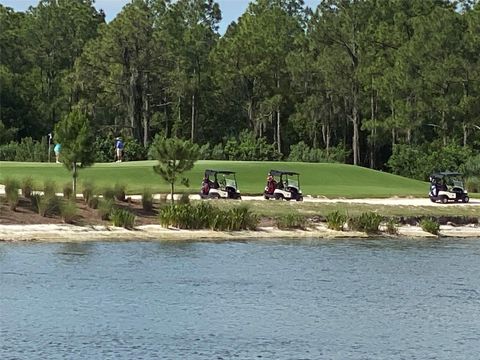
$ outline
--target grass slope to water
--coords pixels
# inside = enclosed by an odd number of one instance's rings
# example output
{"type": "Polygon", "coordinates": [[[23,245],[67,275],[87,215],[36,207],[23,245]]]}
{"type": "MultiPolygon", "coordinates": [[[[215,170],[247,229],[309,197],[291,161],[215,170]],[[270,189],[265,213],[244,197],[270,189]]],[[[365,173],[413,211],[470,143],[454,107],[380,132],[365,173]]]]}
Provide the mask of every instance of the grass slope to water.
{"type": "MultiPolygon", "coordinates": [[[[186,188],[180,185],[176,185],[176,191],[187,191],[195,193],[199,191],[205,169],[218,169],[236,171],[238,184],[242,194],[262,194],[265,185],[267,172],[271,169],[296,171],[301,174],[301,187],[305,195],[353,198],[357,197],[426,196],[429,185],[423,182],[365,168],[350,165],[340,164],[277,162],[208,161],[204,160],[197,162],[194,168],[186,174],[190,181],[190,188],[186,188]]],[[[78,181],[81,189],[83,181],[92,181],[97,187],[112,186],[116,183],[126,184],[128,193],[140,193],[144,187],[151,188],[153,192],[169,192],[169,185],[152,170],[157,161],[139,161],[137,162],[111,163],[99,163],[89,168],[80,169],[78,181]]],[[[63,184],[72,180],[68,171],[62,165],[50,163],[14,162],[0,162],[0,181],[7,177],[21,179],[30,176],[34,179],[37,188],[41,188],[45,180],[51,180],[57,183],[59,191],[63,184]]]]}

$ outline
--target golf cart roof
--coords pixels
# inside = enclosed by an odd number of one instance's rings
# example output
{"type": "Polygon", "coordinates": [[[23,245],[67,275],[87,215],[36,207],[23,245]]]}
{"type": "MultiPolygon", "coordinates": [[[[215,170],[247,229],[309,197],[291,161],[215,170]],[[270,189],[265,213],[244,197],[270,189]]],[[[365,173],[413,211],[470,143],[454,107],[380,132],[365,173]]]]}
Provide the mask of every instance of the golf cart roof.
{"type": "Polygon", "coordinates": [[[235,174],[235,172],[234,171],[222,170],[214,170],[208,169],[206,170],[205,171],[205,175],[208,176],[218,174],[224,174],[228,175],[231,174],[235,174]]]}
{"type": "Polygon", "coordinates": [[[300,175],[299,173],[290,171],[284,171],[274,170],[270,170],[269,174],[270,173],[273,176],[290,175],[300,175]]]}
{"type": "Polygon", "coordinates": [[[430,177],[435,178],[441,179],[445,177],[456,176],[462,176],[462,174],[458,172],[438,172],[440,173],[435,173],[430,176],[430,177]]]}

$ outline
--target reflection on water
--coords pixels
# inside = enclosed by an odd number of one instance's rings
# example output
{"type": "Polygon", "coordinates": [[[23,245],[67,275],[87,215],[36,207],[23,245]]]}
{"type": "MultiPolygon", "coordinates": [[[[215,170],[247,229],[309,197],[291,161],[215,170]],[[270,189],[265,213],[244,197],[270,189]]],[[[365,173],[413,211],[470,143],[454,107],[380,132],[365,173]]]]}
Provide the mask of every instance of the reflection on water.
{"type": "Polygon", "coordinates": [[[255,242],[145,242],[42,244],[0,243],[0,359],[251,359],[256,358],[279,359],[477,359],[480,342],[480,241],[476,240],[346,240],[267,241],[255,242]]]}

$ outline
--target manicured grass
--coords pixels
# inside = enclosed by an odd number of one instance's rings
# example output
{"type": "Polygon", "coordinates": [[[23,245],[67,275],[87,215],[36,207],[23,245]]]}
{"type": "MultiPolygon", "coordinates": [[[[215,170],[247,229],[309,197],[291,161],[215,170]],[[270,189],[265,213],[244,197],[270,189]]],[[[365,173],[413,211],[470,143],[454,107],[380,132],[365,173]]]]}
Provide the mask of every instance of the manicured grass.
{"type": "MultiPolygon", "coordinates": [[[[301,186],[304,194],[316,196],[355,198],[368,197],[412,196],[425,197],[428,190],[428,184],[423,182],[365,168],[341,164],[296,163],[286,162],[251,162],[229,161],[198,161],[194,169],[186,174],[190,181],[190,188],[186,188],[180,185],[176,186],[176,191],[188,191],[194,193],[199,191],[203,175],[205,169],[219,169],[236,171],[238,184],[242,194],[261,194],[265,186],[267,173],[271,169],[296,171],[301,173],[301,186]]],[[[169,192],[169,186],[160,176],[154,173],[153,168],[157,161],[140,161],[138,162],[110,163],[102,163],[96,164],[92,167],[80,170],[78,180],[80,189],[84,181],[92,181],[97,187],[112,186],[116,183],[126,184],[128,193],[141,193],[144,187],[151,188],[153,192],[169,192]]],[[[61,165],[49,163],[34,163],[0,162],[0,181],[6,177],[13,177],[19,179],[30,176],[34,179],[37,188],[41,188],[44,180],[48,179],[56,182],[59,190],[64,183],[71,181],[70,173],[61,165]]]]}

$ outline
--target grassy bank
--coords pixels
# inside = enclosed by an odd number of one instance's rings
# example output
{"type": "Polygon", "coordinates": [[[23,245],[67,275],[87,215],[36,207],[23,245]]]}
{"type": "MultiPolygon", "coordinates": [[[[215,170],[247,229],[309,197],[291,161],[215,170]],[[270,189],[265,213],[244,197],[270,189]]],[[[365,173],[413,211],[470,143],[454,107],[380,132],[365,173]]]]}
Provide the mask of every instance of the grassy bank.
{"type": "MultiPolygon", "coordinates": [[[[301,186],[305,194],[317,196],[354,198],[369,197],[414,196],[425,197],[429,185],[423,182],[365,168],[342,164],[297,163],[289,162],[250,162],[228,161],[198,161],[193,169],[185,175],[190,179],[191,188],[186,188],[179,185],[177,191],[198,192],[205,169],[220,169],[236,171],[240,189],[243,194],[260,194],[265,186],[266,174],[271,169],[288,170],[301,172],[301,186]]],[[[90,168],[80,170],[79,182],[81,187],[83,181],[92,181],[99,187],[112,185],[118,182],[126,184],[128,193],[140,193],[144,187],[148,187],[154,192],[169,192],[169,187],[153,170],[154,161],[139,161],[120,163],[99,163],[90,168]]],[[[0,162],[0,180],[7,176],[19,179],[31,176],[40,189],[45,180],[51,180],[57,183],[59,191],[64,183],[70,181],[70,175],[62,165],[49,163],[34,163],[0,162]]]]}

